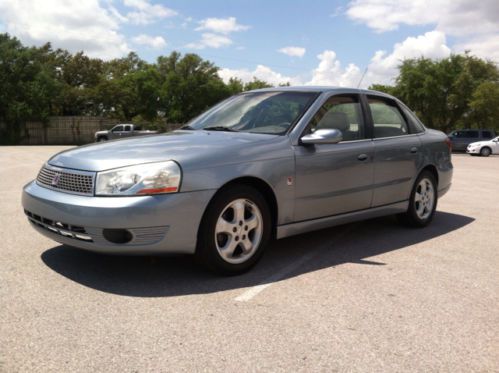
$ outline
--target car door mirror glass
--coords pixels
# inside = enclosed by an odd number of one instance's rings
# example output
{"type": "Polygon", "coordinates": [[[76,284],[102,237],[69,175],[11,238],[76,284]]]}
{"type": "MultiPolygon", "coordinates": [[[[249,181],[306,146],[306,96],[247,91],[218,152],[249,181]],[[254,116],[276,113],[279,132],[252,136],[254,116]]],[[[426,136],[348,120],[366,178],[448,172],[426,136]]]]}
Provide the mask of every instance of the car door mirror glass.
{"type": "Polygon", "coordinates": [[[306,135],[301,138],[301,142],[304,144],[334,144],[338,143],[343,140],[343,136],[341,131],[337,129],[319,129],[314,132],[306,135]]]}

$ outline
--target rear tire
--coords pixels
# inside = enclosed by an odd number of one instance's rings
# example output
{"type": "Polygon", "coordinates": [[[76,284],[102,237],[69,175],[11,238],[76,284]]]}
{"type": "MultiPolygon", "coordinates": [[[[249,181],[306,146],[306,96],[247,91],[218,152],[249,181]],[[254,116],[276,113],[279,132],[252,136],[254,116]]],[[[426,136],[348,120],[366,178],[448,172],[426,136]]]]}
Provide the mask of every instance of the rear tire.
{"type": "Polygon", "coordinates": [[[199,230],[195,256],[198,262],[210,270],[223,275],[235,275],[243,273],[255,265],[262,256],[265,248],[270,239],[272,230],[270,210],[263,196],[255,188],[245,185],[234,185],[217,193],[209,205],[202,220],[199,230]]]}
{"type": "Polygon", "coordinates": [[[434,174],[428,171],[423,171],[417,178],[410,196],[408,210],[404,213],[397,216],[400,221],[404,224],[413,227],[426,227],[433,219],[437,204],[438,195],[437,185],[434,174]]]}
{"type": "Polygon", "coordinates": [[[480,154],[481,156],[486,157],[490,156],[491,152],[491,149],[487,147],[483,147],[482,149],[481,147],[480,154]]]}

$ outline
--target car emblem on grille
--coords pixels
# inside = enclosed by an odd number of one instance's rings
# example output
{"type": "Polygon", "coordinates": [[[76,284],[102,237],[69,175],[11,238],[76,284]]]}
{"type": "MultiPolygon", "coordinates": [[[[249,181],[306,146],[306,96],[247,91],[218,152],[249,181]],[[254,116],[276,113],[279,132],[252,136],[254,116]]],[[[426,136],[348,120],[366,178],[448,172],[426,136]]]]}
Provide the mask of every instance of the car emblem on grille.
{"type": "Polygon", "coordinates": [[[53,177],[52,182],[51,180],[51,185],[53,186],[57,186],[59,182],[61,175],[62,174],[56,173],[53,177]]]}

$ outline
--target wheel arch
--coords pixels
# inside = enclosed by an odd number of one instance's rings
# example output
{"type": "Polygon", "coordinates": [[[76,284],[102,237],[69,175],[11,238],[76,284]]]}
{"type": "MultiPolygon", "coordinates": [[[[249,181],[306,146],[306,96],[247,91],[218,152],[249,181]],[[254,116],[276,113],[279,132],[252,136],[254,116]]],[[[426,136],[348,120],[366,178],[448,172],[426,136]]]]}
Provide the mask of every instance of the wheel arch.
{"type": "Polygon", "coordinates": [[[436,183],[438,189],[439,180],[439,176],[437,168],[432,164],[429,164],[422,168],[418,175],[418,178],[420,174],[425,171],[430,171],[428,172],[432,173],[435,178],[436,183]]]}
{"type": "Polygon", "coordinates": [[[247,185],[252,187],[262,194],[269,207],[271,215],[272,235],[273,239],[276,235],[277,224],[278,218],[278,206],[277,199],[275,193],[273,189],[267,182],[260,178],[253,176],[243,176],[231,180],[222,185],[212,197],[208,203],[203,214],[200,225],[202,224],[205,218],[206,213],[211,205],[212,202],[217,195],[221,193],[228,188],[235,185],[247,185]]]}
{"type": "Polygon", "coordinates": [[[483,148],[484,150],[485,148],[489,150],[490,154],[494,153],[492,152],[492,148],[490,146],[486,145],[482,146],[480,149],[480,154],[483,148]]]}

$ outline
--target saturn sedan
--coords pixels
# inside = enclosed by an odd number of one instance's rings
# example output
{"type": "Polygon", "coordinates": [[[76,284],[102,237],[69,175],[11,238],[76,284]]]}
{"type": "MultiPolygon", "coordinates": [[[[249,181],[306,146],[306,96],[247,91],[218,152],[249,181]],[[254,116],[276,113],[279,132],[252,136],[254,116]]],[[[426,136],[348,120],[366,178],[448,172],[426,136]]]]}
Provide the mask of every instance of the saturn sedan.
{"type": "Polygon", "coordinates": [[[148,254],[181,253],[195,254],[199,261],[211,269],[224,274],[236,274],[247,270],[259,260],[271,239],[277,239],[363,219],[395,214],[406,224],[422,228],[432,222],[438,199],[451,188],[452,168],[449,138],[441,132],[425,128],[412,111],[394,97],[374,91],[320,87],[287,87],[246,92],[227,99],[193,120],[181,129],[170,133],[82,146],[56,154],[43,165],[36,179],[25,186],[22,201],[28,220],[37,231],[64,245],[98,252],[121,254],[148,254]]]}

